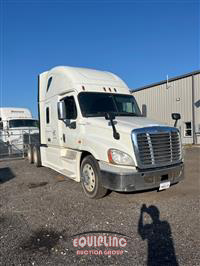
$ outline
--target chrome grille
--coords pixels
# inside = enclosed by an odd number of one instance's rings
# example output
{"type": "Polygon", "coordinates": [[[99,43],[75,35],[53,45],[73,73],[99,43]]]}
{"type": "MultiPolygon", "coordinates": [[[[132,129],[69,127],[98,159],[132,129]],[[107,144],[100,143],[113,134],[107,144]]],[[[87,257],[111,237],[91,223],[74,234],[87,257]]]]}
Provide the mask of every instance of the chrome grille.
{"type": "Polygon", "coordinates": [[[138,162],[138,166],[143,168],[152,167],[157,167],[176,163],[181,160],[181,150],[180,139],[178,130],[172,128],[169,130],[170,128],[164,128],[165,130],[161,127],[157,127],[155,128],[148,128],[143,132],[139,132],[143,130],[136,130],[135,140],[136,144],[136,155],[138,162]]]}

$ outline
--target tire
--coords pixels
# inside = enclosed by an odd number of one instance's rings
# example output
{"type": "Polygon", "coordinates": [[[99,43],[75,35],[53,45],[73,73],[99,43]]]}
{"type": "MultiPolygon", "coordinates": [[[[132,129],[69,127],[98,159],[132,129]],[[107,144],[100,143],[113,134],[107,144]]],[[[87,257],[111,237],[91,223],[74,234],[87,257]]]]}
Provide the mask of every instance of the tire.
{"type": "Polygon", "coordinates": [[[85,193],[88,197],[92,199],[96,199],[101,198],[105,196],[107,192],[107,189],[103,187],[102,182],[101,175],[98,163],[97,162],[93,156],[89,155],[83,159],[83,160],[81,164],[81,181],[83,189],[85,193]]]}
{"type": "Polygon", "coordinates": [[[34,164],[36,167],[40,167],[41,165],[41,160],[40,151],[39,147],[35,146],[33,148],[33,160],[34,164]]]}
{"type": "Polygon", "coordinates": [[[27,158],[30,164],[34,163],[33,162],[33,148],[30,144],[28,147],[27,154],[27,158]]]}

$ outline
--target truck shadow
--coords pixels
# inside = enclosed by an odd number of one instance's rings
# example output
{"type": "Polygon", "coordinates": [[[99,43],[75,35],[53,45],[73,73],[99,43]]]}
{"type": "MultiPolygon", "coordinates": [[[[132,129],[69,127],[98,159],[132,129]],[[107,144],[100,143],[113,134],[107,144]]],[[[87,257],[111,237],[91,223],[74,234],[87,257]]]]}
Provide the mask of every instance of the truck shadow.
{"type": "Polygon", "coordinates": [[[144,203],[141,208],[140,217],[138,223],[138,234],[141,236],[142,240],[147,240],[148,251],[147,260],[147,265],[150,266],[162,265],[179,266],[176,258],[171,229],[170,224],[166,221],[161,221],[159,215],[160,217],[160,212],[156,206],[152,205],[147,207],[144,203]],[[144,212],[151,218],[152,222],[150,223],[144,223],[144,212]]]}
{"type": "Polygon", "coordinates": [[[5,168],[0,168],[0,184],[4,183],[11,180],[11,179],[15,178],[15,176],[11,169],[8,167],[3,167],[5,168]]]}

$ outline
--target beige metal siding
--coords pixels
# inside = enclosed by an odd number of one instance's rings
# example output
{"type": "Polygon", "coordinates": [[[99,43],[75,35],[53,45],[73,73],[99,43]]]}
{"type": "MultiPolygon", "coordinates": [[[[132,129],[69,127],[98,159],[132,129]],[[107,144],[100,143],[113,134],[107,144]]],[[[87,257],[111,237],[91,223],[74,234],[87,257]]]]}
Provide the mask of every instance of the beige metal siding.
{"type": "Polygon", "coordinates": [[[143,104],[146,104],[147,108],[147,117],[155,119],[155,120],[163,122],[169,125],[173,126],[174,122],[171,117],[171,113],[176,112],[181,113],[181,119],[178,124],[179,129],[180,127],[183,143],[188,144],[193,143],[193,137],[185,137],[184,132],[185,126],[185,122],[192,122],[192,76],[183,78],[173,81],[167,84],[166,83],[149,88],[134,92],[133,93],[141,109],[143,104]]]}
{"type": "Polygon", "coordinates": [[[195,127],[196,131],[197,143],[200,144],[200,74],[198,74],[194,76],[194,104],[195,120],[195,127]]]}

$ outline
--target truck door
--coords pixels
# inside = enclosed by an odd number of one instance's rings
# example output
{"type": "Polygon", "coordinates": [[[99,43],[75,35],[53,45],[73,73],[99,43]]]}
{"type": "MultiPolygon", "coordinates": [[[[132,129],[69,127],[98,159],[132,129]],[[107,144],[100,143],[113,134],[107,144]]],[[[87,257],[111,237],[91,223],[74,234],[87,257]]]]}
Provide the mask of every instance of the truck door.
{"type": "Polygon", "coordinates": [[[64,121],[60,121],[61,125],[61,137],[60,135],[61,142],[61,146],[63,146],[67,148],[76,149],[77,149],[80,144],[78,143],[78,139],[80,132],[79,124],[77,122],[78,118],[78,114],[77,109],[75,98],[73,94],[74,93],[69,93],[63,100],[64,100],[66,108],[67,119],[64,121]]]}
{"type": "Polygon", "coordinates": [[[60,149],[59,144],[58,125],[57,112],[57,99],[55,98],[56,99],[51,99],[51,102],[49,102],[45,103],[45,117],[46,115],[45,122],[45,131],[46,143],[48,147],[48,149],[46,149],[46,158],[49,164],[58,166],[58,168],[60,164],[59,157],[60,156],[59,153],[60,149]]]}

